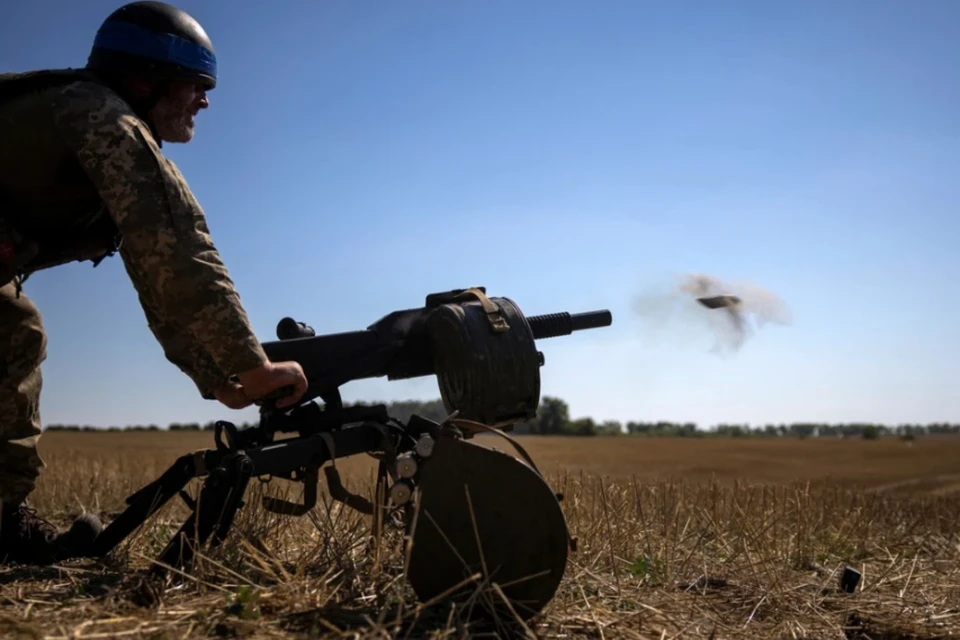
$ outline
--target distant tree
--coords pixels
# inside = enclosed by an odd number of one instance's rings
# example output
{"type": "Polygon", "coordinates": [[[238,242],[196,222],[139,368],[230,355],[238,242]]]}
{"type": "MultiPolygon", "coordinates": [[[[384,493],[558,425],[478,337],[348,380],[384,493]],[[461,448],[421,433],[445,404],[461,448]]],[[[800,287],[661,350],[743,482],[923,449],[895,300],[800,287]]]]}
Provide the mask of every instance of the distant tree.
{"type": "Polygon", "coordinates": [[[569,412],[569,408],[566,402],[558,398],[549,396],[544,396],[539,405],[535,422],[536,424],[536,432],[540,434],[560,434],[565,433],[570,422],[569,412]]]}
{"type": "Polygon", "coordinates": [[[568,431],[569,435],[582,436],[593,436],[597,435],[597,426],[593,419],[588,417],[582,417],[584,418],[579,418],[570,423],[569,422],[568,431]]]}
{"type": "Polygon", "coordinates": [[[596,429],[597,435],[611,436],[622,435],[624,431],[622,424],[618,420],[607,420],[600,424],[596,429]]]}
{"type": "MultiPolygon", "coordinates": [[[[812,437],[877,439],[889,434],[907,440],[929,435],[960,434],[960,424],[941,423],[917,424],[900,423],[890,426],[879,424],[853,423],[804,423],[759,425],[718,423],[707,429],[700,429],[696,423],[684,423],[661,420],[643,422],[631,419],[624,424],[619,421],[608,420],[598,424],[592,417],[582,417],[571,421],[568,404],[559,397],[543,396],[534,419],[517,422],[514,426],[516,434],[569,435],[620,435],[668,437],[780,437],[791,437],[803,440],[812,437]]],[[[343,403],[345,407],[384,404],[390,415],[404,422],[414,413],[436,422],[445,419],[449,413],[440,398],[426,401],[416,400],[386,402],[363,400],[343,403]]],[[[45,431],[97,432],[116,431],[161,431],[157,425],[99,426],[55,423],[44,426],[45,431]]],[[[211,421],[204,424],[174,422],[165,428],[171,431],[212,431],[215,423],[211,421]]],[[[243,430],[253,428],[257,424],[237,424],[237,428],[243,430]]]]}

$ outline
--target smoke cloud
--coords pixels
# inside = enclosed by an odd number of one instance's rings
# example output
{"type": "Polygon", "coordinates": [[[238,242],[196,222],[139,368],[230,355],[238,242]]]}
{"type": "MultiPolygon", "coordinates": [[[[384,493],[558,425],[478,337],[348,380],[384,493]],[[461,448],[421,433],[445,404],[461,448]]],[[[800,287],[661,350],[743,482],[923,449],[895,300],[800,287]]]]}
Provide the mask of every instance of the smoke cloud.
{"type": "Polygon", "coordinates": [[[779,296],[755,284],[743,282],[723,282],[714,276],[702,273],[680,274],[666,285],[651,288],[634,299],[633,310],[644,320],[643,333],[651,340],[683,343],[695,340],[706,335],[712,335],[714,342],[711,352],[721,354],[736,353],[765,324],[788,325],[792,323],[792,315],[787,305],[779,296]],[[726,301],[727,306],[711,309],[698,302],[698,298],[706,298],[714,296],[735,296],[726,301]]]}

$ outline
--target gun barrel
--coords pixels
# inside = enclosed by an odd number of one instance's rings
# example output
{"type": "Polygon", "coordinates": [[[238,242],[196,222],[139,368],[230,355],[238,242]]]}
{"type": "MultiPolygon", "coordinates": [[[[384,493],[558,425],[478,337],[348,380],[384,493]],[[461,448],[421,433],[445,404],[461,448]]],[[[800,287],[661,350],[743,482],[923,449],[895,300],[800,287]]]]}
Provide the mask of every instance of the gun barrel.
{"type": "Polygon", "coordinates": [[[593,311],[573,314],[566,312],[555,313],[528,317],[528,321],[535,339],[543,339],[567,335],[577,331],[610,326],[612,322],[612,313],[608,310],[593,311]]]}
{"type": "MultiPolygon", "coordinates": [[[[391,380],[433,375],[436,371],[425,321],[429,308],[417,308],[388,314],[366,329],[332,334],[316,335],[312,327],[288,317],[281,320],[277,328],[278,340],[261,343],[271,361],[298,361],[310,382],[307,399],[331,392],[346,382],[384,376],[391,380]]],[[[562,312],[526,317],[535,340],[568,335],[576,331],[605,327],[612,325],[612,314],[608,309],[577,313],[562,312]]]]}

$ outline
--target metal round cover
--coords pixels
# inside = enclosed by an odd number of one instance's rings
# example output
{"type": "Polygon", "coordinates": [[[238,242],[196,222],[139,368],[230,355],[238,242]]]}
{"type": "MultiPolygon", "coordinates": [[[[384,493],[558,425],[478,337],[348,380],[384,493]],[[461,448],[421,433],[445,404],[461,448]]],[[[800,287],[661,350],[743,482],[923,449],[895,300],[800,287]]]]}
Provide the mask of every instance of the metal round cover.
{"type": "Polygon", "coordinates": [[[568,530],[558,499],[544,479],[526,463],[504,452],[455,438],[439,437],[431,457],[423,463],[419,483],[418,511],[413,532],[413,541],[407,578],[422,603],[441,595],[477,574],[481,576],[449,594],[449,599],[464,601],[479,593],[472,606],[476,612],[529,619],[541,610],[554,596],[564,573],[568,550],[568,530]],[[499,586],[509,603],[492,588],[493,582],[499,586]]]}

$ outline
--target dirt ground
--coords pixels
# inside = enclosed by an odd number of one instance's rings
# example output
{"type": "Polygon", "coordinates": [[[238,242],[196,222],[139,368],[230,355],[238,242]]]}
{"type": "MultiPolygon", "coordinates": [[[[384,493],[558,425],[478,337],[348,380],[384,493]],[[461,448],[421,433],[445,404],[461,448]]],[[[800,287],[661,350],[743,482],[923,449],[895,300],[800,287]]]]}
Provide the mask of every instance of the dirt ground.
{"type": "MultiPolygon", "coordinates": [[[[510,632],[555,638],[946,638],[960,635],[960,437],[919,437],[910,443],[896,439],[692,439],[632,437],[527,437],[517,437],[556,491],[564,493],[563,510],[578,545],[555,598],[540,617],[510,632]],[[841,592],[838,580],[845,567],[854,567],[861,575],[854,593],[841,592]]],[[[227,544],[210,554],[196,572],[157,584],[144,581],[143,570],[172,533],[176,516],[161,512],[116,558],[72,560],[50,568],[0,566],[0,636],[37,638],[328,637],[466,637],[470,635],[451,610],[419,609],[403,577],[402,540],[387,537],[370,551],[368,517],[322,502],[311,515],[292,521],[265,515],[255,500],[248,501],[227,544]]],[[[109,519],[123,507],[125,497],[164,471],[180,454],[214,446],[210,432],[156,432],[100,433],[48,432],[41,439],[41,452],[48,466],[31,501],[41,514],[60,522],[85,509],[109,519]]],[[[373,476],[373,461],[360,457],[337,462],[349,489],[367,487],[373,476]]],[[[507,441],[484,435],[480,442],[513,453],[507,441]]]]}

